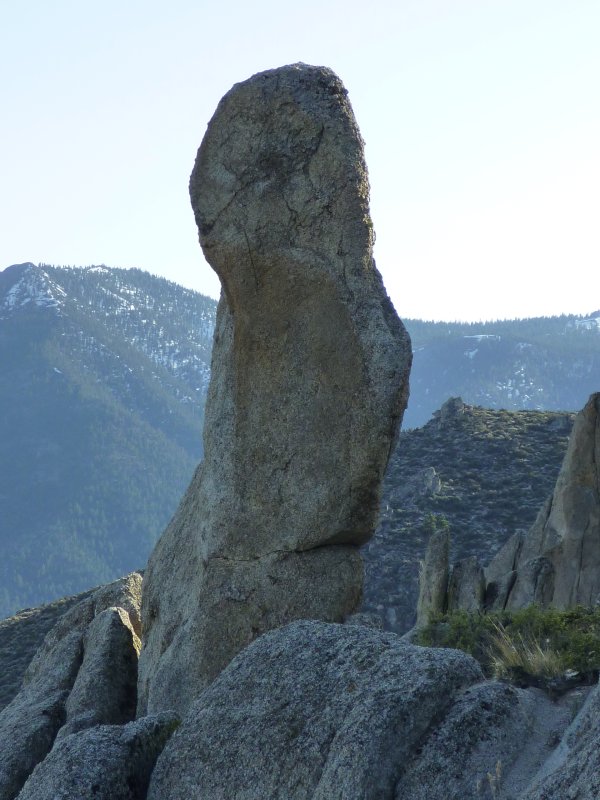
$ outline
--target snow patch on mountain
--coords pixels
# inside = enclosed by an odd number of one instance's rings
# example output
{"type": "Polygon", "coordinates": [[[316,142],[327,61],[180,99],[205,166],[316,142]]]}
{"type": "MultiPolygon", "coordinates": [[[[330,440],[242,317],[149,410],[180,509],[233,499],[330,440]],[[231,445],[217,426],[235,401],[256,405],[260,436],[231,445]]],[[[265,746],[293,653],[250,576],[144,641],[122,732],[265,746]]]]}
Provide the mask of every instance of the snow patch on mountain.
{"type": "Polygon", "coordinates": [[[579,329],[590,330],[595,330],[600,332],[600,311],[594,315],[588,318],[574,321],[575,327],[579,329]]]}
{"type": "Polygon", "coordinates": [[[8,290],[1,300],[0,309],[12,311],[30,304],[43,308],[61,309],[64,305],[64,300],[66,293],[59,285],[52,281],[45,271],[31,264],[27,264],[22,272],[20,277],[8,290]]]}

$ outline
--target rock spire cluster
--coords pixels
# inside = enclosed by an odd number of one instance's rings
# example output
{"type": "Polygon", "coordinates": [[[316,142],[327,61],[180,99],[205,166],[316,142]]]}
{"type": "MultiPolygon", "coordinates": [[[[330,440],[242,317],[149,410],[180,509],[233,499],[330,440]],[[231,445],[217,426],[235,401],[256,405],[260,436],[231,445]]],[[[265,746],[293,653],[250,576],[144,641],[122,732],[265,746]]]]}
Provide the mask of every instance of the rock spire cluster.
{"type": "Polygon", "coordinates": [[[553,492],[539,511],[536,521],[526,534],[516,533],[504,545],[484,569],[474,557],[449,565],[449,535],[445,532],[432,536],[424,562],[417,614],[417,626],[422,628],[430,614],[460,609],[466,611],[495,610],[515,610],[535,604],[564,610],[579,605],[590,607],[600,604],[600,393],[594,393],[576,416],[561,469],[553,492]]]}
{"type": "Polygon", "coordinates": [[[575,419],[564,460],[552,495],[541,509],[534,524],[525,537],[514,535],[492,561],[486,571],[489,601],[492,607],[514,609],[524,607],[533,603],[563,609],[578,605],[591,606],[600,604],[600,393],[594,393],[575,419]]]}

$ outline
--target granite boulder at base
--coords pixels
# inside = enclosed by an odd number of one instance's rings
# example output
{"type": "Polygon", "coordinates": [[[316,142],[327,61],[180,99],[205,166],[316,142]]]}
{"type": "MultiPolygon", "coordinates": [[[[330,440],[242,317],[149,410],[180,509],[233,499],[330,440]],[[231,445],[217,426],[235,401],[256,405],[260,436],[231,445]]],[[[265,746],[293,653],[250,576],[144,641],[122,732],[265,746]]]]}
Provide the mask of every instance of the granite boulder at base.
{"type": "Polygon", "coordinates": [[[559,745],[549,759],[543,764],[538,773],[520,800],[597,800],[600,796],[600,686],[596,686],[588,697],[587,702],[568,728],[559,745]]]}
{"type": "Polygon", "coordinates": [[[161,714],[142,718],[124,725],[99,725],[77,734],[68,735],[58,741],[46,759],[36,767],[18,796],[18,800],[116,800],[144,800],[154,764],[166,741],[179,724],[175,714],[166,712],[161,714]]]}
{"type": "Polygon", "coordinates": [[[483,678],[476,661],[461,652],[417,648],[403,643],[398,636],[361,626],[328,624],[314,621],[300,621],[263,635],[236,657],[191,708],[156,763],[148,794],[148,800],[215,800],[221,798],[288,800],[357,800],[361,798],[392,798],[401,768],[433,723],[448,709],[461,690],[483,678]]]}
{"type": "Polygon", "coordinates": [[[407,400],[411,343],[387,296],[372,256],[373,232],[368,206],[368,182],[361,137],[343,85],[330,69],[297,64],[262,73],[234,86],[220,103],[200,147],[189,187],[204,254],[222,281],[205,418],[203,459],[177,512],[151,556],[145,573],[142,611],[144,635],[140,666],[138,711],[185,710],[237,652],[266,630],[301,617],[339,622],[358,607],[362,584],[362,562],[357,548],[371,537],[376,525],[382,478],[407,400]]]}
{"type": "MultiPolygon", "coordinates": [[[[503,683],[485,680],[476,661],[460,651],[414,647],[393,634],[358,625],[338,625],[312,621],[299,621],[263,635],[237,656],[192,706],[159,757],[150,782],[147,800],[265,800],[505,800],[519,798],[548,759],[574,713],[569,703],[556,703],[538,689],[520,689],[503,683]]],[[[599,735],[596,730],[581,727],[590,748],[599,735]]],[[[547,800],[563,800],[567,795],[553,793],[547,800]]],[[[582,793],[582,800],[592,800],[595,795],[582,793]]]]}

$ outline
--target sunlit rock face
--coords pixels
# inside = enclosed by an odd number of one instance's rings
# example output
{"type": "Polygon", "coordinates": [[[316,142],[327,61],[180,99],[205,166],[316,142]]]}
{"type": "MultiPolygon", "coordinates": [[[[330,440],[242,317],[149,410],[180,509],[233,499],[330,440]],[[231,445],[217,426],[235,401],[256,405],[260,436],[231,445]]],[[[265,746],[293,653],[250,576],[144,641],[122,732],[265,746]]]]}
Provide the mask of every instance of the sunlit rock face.
{"type": "Polygon", "coordinates": [[[389,300],[372,257],[373,231],[368,208],[368,180],[360,134],[343,84],[330,69],[297,64],[262,73],[234,86],[220,103],[200,147],[189,187],[203,252],[222,282],[204,430],[205,456],[175,516],[151,556],[144,579],[143,608],[144,645],[140,663],[138,711],[186,708],[237,652],[264,631],[302,617],[339,622],[358,606],[362,585],[362,562],[357,548],[371,537],[376,521],[383,473],[407,400],[411,352],[409,339],[389,300]]]}

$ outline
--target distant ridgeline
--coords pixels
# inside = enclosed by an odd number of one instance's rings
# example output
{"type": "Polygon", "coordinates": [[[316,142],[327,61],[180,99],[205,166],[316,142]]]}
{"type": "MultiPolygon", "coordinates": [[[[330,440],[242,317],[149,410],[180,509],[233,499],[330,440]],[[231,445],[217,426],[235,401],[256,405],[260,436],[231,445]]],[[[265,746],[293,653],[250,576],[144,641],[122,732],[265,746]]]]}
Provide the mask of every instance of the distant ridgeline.
{"type": "Polygon", "coordinates": [[[151,548],[174,511],[202,454],[201,435],[204,402],[208,379],[216,303],[211,299],[144,272],[100,267],[66,268],[22,264],[0,271],[0,558],[0,616],[89,588],[144,565],[151,548]]]}
{"type": "MultiPolygon", "coordinates": [[[[144,565],[154,542],[172,516],[200,458],[203,411],[209,376],[216,301],[139,270],[110,269],[103,266],[63,267],[25,263],[0,271],[0,611],[1,616],[103,583],[144,565]]],[[[493,408],[577,411],[600,386],[600,314],[584,317],[571,316],[479,324],[439,323],[405,320],[415,351],[405,429],[423,426],[450,396],[460,395],[466,403],[493,408]]]]}
{"type": "Polygon", "coordinates": [[[589,396],[600,389],[600,310],[586,317],[570,315],[480,323],[453,323],[404,320],[411,336],[414,354],[411,376],[411,394],[403,422],[403,429],[423,426],[449,397],[461,396],[465,403],[496,409],[529,409],[563,411],[578,411],[586,402],[589,396]]]}

